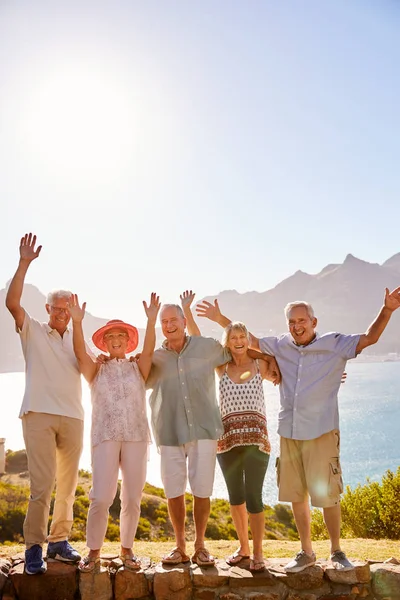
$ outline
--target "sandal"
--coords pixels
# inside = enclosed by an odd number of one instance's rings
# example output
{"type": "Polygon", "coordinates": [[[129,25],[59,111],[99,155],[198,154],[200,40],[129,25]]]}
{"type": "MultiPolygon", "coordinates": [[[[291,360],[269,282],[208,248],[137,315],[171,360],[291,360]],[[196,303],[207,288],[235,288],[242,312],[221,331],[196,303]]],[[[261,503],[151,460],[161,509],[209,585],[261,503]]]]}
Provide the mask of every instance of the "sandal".
{"type": "Polygon", "coordinates": [[[99,556],[95,558],[90,558],[89,556],[85,556],[79,563],[78,566],[78,570],[83,573],[89,573],[95,571],[100,570],[100,560],[101,560],[99,556]]]}
{"type": "Polygon", "coordinates": [[[234,566],[238,564],[243,560],[249,559],[250,557],[249,555],[245,555],[241,554],[239,549],[238,549],[231,555],[226,558],[226,563],[232,566],[234,566]]]}
{"type": "Polygon", "coordinates": [[[122,562],[125,569],[131,571],[137,571],[141,569],[141,562],[139,558],[132,554],[125,554],[119,556],[122,562]]]}
{"type": "Polygon", "coordinates": [[[199,547],[195,552],[191,558],[192,562],[196,564],[201,567],[211,566],[215,566],[215,560],[214,558],[205,547],[199,547]]]}
{"type": "Polygon", "coordinates": [[[264,560],[258,560],[250,559],[250,563],[249,570],[253,573],[262,572],[266,570],[266,566],[264,560]]]}
{"type": "Polygon", "coordinates": [[[190,562],[190,557],[178,547],[176,547],[170,551],[169,554],[165,555],[161,560],[162,564],[169,565],[175,565],[183,563],[187,563],[190,562]]]}

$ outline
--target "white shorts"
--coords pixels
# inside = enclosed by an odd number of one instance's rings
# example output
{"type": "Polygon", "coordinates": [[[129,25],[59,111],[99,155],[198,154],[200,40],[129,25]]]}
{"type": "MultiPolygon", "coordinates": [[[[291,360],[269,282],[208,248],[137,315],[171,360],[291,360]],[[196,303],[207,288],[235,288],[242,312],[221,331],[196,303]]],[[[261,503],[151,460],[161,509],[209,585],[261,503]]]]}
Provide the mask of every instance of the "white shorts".
{"type": "Polygon", "coordinates": [[[192,495],[202,498],[207,498],[212,495],[216,461],[217,441],[207,439],[190,442],[180,446],[160,446],[161,464],[161,476],[165,493],[167,498],[175,498],[181,496],[186,492],[188,478],[192,495]]]}

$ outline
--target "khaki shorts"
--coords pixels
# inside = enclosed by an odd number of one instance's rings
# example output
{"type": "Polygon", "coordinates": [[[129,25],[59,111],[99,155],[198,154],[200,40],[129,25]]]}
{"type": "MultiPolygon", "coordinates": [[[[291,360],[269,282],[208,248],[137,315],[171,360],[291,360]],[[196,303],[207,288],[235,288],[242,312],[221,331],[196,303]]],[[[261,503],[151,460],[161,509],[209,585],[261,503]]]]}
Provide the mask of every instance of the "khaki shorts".
{"type": "Polygon", "coordinates": [[[279,491],[279,500],[285,502],[302,502],[310,495],[312,506],[326,508],[340,504],[340,495],[343,491],[342,473],[339,459],[340,443],[340,435],[338,430],[334,430],[312,440],[296,440],[280,437],[280,457],[277,461],[277,476],[279,491]]]}

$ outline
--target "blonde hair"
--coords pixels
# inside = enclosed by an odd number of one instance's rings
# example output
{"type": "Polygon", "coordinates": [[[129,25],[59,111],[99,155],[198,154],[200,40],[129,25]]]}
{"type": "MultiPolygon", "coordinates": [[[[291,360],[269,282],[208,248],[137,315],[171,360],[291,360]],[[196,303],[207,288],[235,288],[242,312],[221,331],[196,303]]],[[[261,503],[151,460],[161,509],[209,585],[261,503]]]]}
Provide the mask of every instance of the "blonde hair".
{"type": "Polygon", "coordinates": [[[290,312],[293,308],[302,307],[306,308],[308,315],[310,319],[314,319],[315,315],[313,307],[308,302],[302,301],[296,301],[294,302],[288,303],[285,307],[284,311],[286,319],[287,321],[289,318],[289,314],[290,312]]]}
{"type": "Polygon", "coordinates": [[[231,322],[224,330],[222,337],[222,341],[221,342],[222,346],[226,347],[228,343],[231,332],[235,330],[235,331],[239,331],[244,332],[249,342],[250,340],[250,335],[248,330],[244,323],[237,321],[233,322],[231,322]]]}

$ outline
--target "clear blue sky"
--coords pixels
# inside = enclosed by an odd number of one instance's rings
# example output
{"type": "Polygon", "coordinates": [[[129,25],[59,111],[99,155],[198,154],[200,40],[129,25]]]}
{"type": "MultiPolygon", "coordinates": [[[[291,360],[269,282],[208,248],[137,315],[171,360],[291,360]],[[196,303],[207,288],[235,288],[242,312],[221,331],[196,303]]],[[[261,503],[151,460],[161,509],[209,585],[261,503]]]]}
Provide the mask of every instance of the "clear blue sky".
{"type": "Polygon", "coordinates": [[[315,274],[328,263],[342,262],[349,251],[363,260],[380,263],[400,250],[399,232],[400,150],[400,4],[395,0],[289,0],[285,2],[232,0],[84,1],[3,0],[0,5],[0,107],[1,287],[12,276],[17,263],[19,239],[24,232],[36,231],[44,249],[26,279],[44,291],[63,286],[78,292],[92,314],[143,322],[141,301],[156,289],[164,301],[174,301],[183,289],[194,288],[199,297],[228,289],[265,291],[298,269],[315,274]]]}

